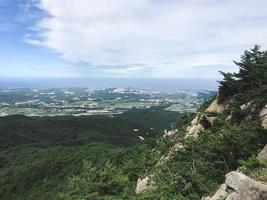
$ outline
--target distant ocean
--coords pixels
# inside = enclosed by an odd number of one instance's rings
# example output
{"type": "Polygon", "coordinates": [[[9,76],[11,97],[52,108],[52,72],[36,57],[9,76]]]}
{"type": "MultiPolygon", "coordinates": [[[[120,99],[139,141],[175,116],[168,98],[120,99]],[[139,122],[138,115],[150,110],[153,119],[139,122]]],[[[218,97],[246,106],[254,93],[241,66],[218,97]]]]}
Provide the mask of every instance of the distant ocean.
{"type": "Polygon", "coordinates": [[[147,79],[115,78],[54,78],[8,78],[0,78],[0,88],[61,88],[80,87],[84,87],[92,89],[113,88],[121,87],[125,88],[130,87],[142,89],[161,90],[165,91],[188,90],[217,90],[218,86],[217,80],[213,79],[147,79]]]}

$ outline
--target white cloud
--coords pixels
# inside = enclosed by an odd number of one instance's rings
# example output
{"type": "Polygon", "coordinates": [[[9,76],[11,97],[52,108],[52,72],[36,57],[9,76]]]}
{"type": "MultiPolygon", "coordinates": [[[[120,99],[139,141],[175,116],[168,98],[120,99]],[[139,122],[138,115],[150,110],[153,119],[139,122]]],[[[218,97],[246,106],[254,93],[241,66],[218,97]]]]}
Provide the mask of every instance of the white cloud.
{"type": "Polygon", "coordinates": [[[238,59],[241,51],[257,43],[265,46],[267,42],[267,0],[228,0],[224,1],[210,0],[103,0],[34,0],[33,2],[50,16],[42,19],[37,25],[39,40],[27,38],[28,42],[53,49],[67,59],[76,62],[87,62],[94,66],[98,66],[103,71],[110,74],[127,75],[131,74],[136,75],[147,73],[153,77],[190,77],[194,66],[215,65],[217,70],[218,65],[226,66],[231,64],[232,59],[238,59]],[[107,65],[118,65],[130,66],[125,68],[103,69],[107,65]],[[145,63],[145,65],[131,66],[131,63],[145,63]]]}

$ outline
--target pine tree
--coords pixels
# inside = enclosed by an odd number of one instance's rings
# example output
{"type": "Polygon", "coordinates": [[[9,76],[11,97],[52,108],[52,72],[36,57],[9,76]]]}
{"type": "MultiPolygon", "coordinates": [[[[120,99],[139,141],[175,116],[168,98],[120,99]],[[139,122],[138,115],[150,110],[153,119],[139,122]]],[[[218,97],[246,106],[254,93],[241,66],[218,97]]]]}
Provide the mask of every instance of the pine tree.
{"type": "Polygon", "coordinates": [[[220,72],[224,77],[222,81],[219,81],[219,100],[223,101],[226,98],[235,94],[239,92],[258,89],[264,86],[267,86],[267,51],[261,51],[259,45],[255,45],[254,48],[245,51],[241,58],[240,62],[234,61],[235,64],[239,66],[239,73],[228,73],[220,72]]]}
{"type": "Polygon", "coordinates": [[[219,87],[219,100],[222,101],[227,97],[230,96],[234,95],[238,90],[238,84],[236,79],[235,78],[233,73],[227,73],[220,71],[220,72],[223,76],[224,77],[222,81],[219,81],[220,86],[219,87]]]}
{"type": "Polygon", "coordinates": [[[249,51],[245,51],[244,53],[241,57],[241,61],[239,62],[233,62],[239,66],[239,73],[235,73],[235,77],[239,79],[240,85],[243,89],[252,89],[261,87],[264,82],[266,82],[264,74],[266,74],[267,67],[266,63],[267,59],[267,53],[264,51],[260,51],[260,46],[255,44],[254,48],[249,51]]]}

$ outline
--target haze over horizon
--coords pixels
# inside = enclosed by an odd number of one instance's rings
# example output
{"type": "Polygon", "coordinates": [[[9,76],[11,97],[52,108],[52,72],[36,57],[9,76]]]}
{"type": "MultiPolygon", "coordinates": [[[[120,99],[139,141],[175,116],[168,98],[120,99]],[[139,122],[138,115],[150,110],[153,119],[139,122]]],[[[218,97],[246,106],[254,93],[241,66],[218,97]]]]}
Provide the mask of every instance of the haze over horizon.
{"type": "Polygon", "coordinates": [[[65,78],[122,78],[143,79],[147,78],[166,79],[196,79],[194,78],[215,80],[220,78],[218,71],[220,70],[232,72],[238,70],[231,60],[239,60],[239,55],[246,49],[252,48],[255,43],[267,48],[267,14],[266,10],[267,1],[263,0],[251,1],[247,0],[221,1],[213,0],[189,1],[175,0],[100,0],[96,1],[80,0],[73,1],[69,0],[56,1],[52,0],[0,0],[0,40],[2,47],[0,51],[0,77],[5,78],[65,78]]]}

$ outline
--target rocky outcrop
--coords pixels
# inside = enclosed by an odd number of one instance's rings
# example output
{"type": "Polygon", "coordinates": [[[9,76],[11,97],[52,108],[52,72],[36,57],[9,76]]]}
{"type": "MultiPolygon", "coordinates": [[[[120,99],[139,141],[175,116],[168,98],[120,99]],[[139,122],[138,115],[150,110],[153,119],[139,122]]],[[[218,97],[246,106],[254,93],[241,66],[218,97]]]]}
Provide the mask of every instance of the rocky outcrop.
{"type": "Polygon", "coordinates": [[[261,111],[259,115],[260,119],[262,123],[263,128],[266,129],[267,129],[267,103],[265,106],[261,111]]]}
{"type": "Polygon", "coordinates": [[[216,117],[211,116],[207,116],[207,114],[203,113],[204,114],[199,114],[192,120],[191,125],[187,127],[186,132],[186,138],[189,137],[198,137],[198,134],[202,131],[208,126],[213,125],[216,119],[216,117]]]}
{"type": "Polygon", "coordinates": [[[227,174],[225,182],[215,194],[211,197],[201,198],[204,200],[266,200],[267,198],[267,184],[257,181],[254,180],[241,173],[234,171],[227,174]]]}
{"type": "Polygon", "coordinates": [[[203,130],[204,130],[204,126],[203,128],[202,124],[200,124],[200,114],[199,114],[191,121],[191,125],[187,127],[186,132],[186,137],[185,135],[186,139],[188,137],[197,137],[199,133],[203,130]]]}
{"type": "Polygon", "coordinates": [[[212,102],[206,110],[202,113],[198,113],[196,117],[192,120],[191,125],[187,127],[186,132],[186,138],[189,137],[198,137],[198,135],[201,131],[205,129],[207,125],[213,125],[216,119],[216,117],[210,116],[209,117],[210,113],[221,113],[225,111],[227,107],[227,106],[224,105],[219,103],[218,96],[212,101],[212,102]]]}
{"type": "MultiPolygon", "coordinates": [[[[226,175],[225,183],[221,185],[221,186],[212,197],[203,197],[202,200],[267,200],[267,183],[262,182],[254,180],[245,175],[241,173],[236,171],[232,171],[226,175]]],[[[263,161],[267,161],[267,144],[259,154],[258,156],[258,160],[263,161]]]]}
{"type": "Polygon", "coordinates": [[[151,178],[147,176],[148,177],[143,178],[145,179],[139,179],[141,178],[138,179],[136,188],[135,193],[138,194],[144,192],[146,190],[150,189],[154,189],[155,187],[153,181],[151,181],[151,178]]]}
{"type": "Polygon", "coordinates": [[[240,106],[240,109],[243,111],[249,109],[247,108],[251,108],[250,107],[253,102],[254,101],[250,101],[250,102],[244,104],[240,106]]]}
{"type": "Polygon", "coordinates": [[[197,125],[192,125],[187,127],[187,132],[186,137],[198,137],[198,135],[203,129],[204,131],[204,127],[200,124],[195,124],[197,125]]]}
{"type": "Polygon", "coordinates": [[[224,105],[220,104],[219,103],[218,97],[216,97],[209,106],[206,110],[206,112],[210,112],[221,113],[225,111],[226,109],[226,107],[224,105]]]}
{"type": "Polygon", "coordinates": [[[178,130],[177,129],[173,130],[169,130],[165,129],[164,132],[164,137],[169,137],[175,134],[175,132],[176,134],[178,130]]]}

